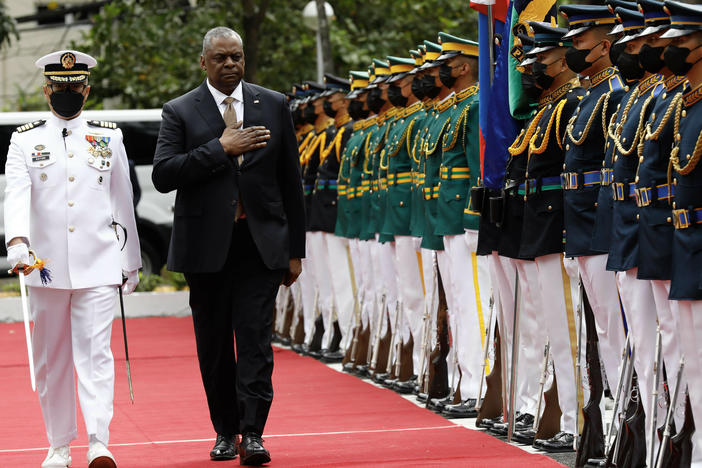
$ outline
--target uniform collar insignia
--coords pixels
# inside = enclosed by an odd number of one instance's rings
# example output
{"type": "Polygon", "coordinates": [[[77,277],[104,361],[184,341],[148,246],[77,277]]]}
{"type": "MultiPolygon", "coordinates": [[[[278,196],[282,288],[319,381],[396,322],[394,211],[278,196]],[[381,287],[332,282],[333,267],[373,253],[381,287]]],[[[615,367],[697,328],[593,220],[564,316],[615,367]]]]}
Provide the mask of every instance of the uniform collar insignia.
{"type": "Polygon", "coordinates": [[[684,76],[679,76],[673,75],[666,79],[664,83],[666,87],[666,91],[669,92],[677,87],[683,83],[688,79],[684,76]]]}
{"type": "Polygon", "coordinates": [[[610,78],[617,73],[617,69],[614,67],[608,67],[592,76],[590,80],[591,82],[591,87],[594,87],[600,84],[610,78]]]}
{"type": "Polygon", "coordinates": [[[693,89],[683,95],[683,99],[684,101],[685,107],[690,107],[695,104],[702,99],[702,84],[693,89]]]}
{"type": "Polygon", "coordinates": [[[659,74],[654,74],[640,83],[638,86],[638,96],[642,96],[653,88],[657,84],[663,80],[663,76],[659,74]]]}

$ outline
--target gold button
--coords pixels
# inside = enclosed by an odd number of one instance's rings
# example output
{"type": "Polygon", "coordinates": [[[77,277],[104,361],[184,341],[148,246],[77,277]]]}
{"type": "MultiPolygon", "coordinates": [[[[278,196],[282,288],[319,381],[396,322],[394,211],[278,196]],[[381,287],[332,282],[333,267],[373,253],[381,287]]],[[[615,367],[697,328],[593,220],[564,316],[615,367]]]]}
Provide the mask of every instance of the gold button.
{"type": "Polygon", "coordinates": [[[616,156],[612,159],[616,162],[618,160],[618,156],[616,156]]]}
{"type": "Polygon", "coordinates": [[[598,202],[595,202],[594,205],[594,207],[597,207],[598,206],[598,202]]]}
{"type": "Polygon", "coordinates": [[[70,176],[68,180],[71,182],[72,182],[76,179],[75,178],[74,176],[70,176]]]}
{"type": "Polygon", "coordinates": [[[638,220],[640,219],[640,215],[638,213],[636,216],[637,221],[638,220]]]}
{"type": "Polygon", "coordinates": [[[561,232],[564,234],[566,234],[566,230],[565,229],[561,232]]]}
{"type": "Polygon", "coordinates": [[[685,158],[689,160],[691,156],[689,155],[691,154],[687,154],[686,156],[687,157],[685,158]]]}
{"type": "Polygon", "coordinates": [[[72,153],[68,153],[68,155],[66,155],[70,158],[73,158],[74,154],[72,153]]]}
{"type": "Polygon", "coordinates": [[[73,207],[74,206],[74,202],[73,201],[69,201],[68,204],[69,207],[73,207]]]}
{"type": "Polygon", "coordinates": [[[624,137],[623,139],[622,137],[622,142],[625,143],[626,143],[626,137],[624,137]]]}
{"type": "Polygon", "coordinates": [[[639,157],[639,161],[641,164],[644,160],[644,157],[642,156],[639,157]]]}
{"type": "Polygon", "coordinates": [[[570,148],[569,144],[566,145],[566,150],[569,150],[570,148]]]}
{"type": "Polygon", "coordinates": [[[656,119],[656,114],[654,113],[651,114],[651,119],[654,120],[656,119]]]}
{"type": "Polygon", "coordinates": [[[552,206],[550,205],[546,208],[550,211],[552,210],[552,206]]]}
{"type": "Polygon", "coordinates": [[[619,110],[621,106],[621,104],[617,104],[617,110],[619,110]]]}
{"type": "Polygon", "coordinates": [[[677,184],[677,178],[674,178],[673,181],[674,184],[677,184]]]}
{"type": "Polygon", "coordinates": [[[527,197],[528,196],[524,195],[523,199],[526,203],[527,199],[527,197]]]}
{"type": "Polygon", "coordinates": [[[48,177],[47,174],[43,173],[41,173],[40,176],[40,180],[42,181],[46,181],[48,177]]]}
{"type": "Polygon", "coordinates": [[[567,169],[566,168],[566,164],[563,164],[563,170],[567,169]]]}
{"type": "Polygon", "coordinates": [[[44,163],[40,163],[40,167],[44,167],[44,163]]]}
{"type": "Polygon", "coordinates": [[[682,117],[686,117],[687,112],[685,111],[687,110],[682,110],[682,114],[681,112],[682,117]]]}
{"type": "Polygon", "coordinates": [[[671,217],[667,217],[666,220],[666,222],[670,223],[672,222],[672,218],[671,217]]]}
{"type": "Polygon", "coordinates": [[[590,95],[590,91],[587,91],[586,94],[586,96],[589,96],[590,95]]]}
{"type": "Polygon", "coordinates": [[[404,206],[404,201],[401,201],[400,204],[400,206],[404,206]]]}
{"type": "Polygon", "coordinates": [[[667,94],[665,91],[662,96],[662,99],[666,99],[667,95],[667,94]]]}
{"type": "Polygon", "coordinates": [[[552,108],[552,104],[549,104],[548,107],[548,109],[551,109],[552,108]]]}
{"type": "Polygon", "coordinates": [[[68,228],[69,232],[74,232],[75,230],[76,229],[72,226],[71,226],[68,228]]]}
{"type": "Polygon", "coordinates": [[[583,133],[581,130],[578,134],[578,136],[582,136],[582,132],[583,133]]]}
{"type": "Polygon", "coordinates": [[[635,183],[638,183],[639,181],[639,176],[636,176],[635,179],[635,183]]]}
{"type": "Polygon", "coordinates": [[[456,194],[456,199],[460,199],[460,197],[461,199],[460,194],[456,194]]]}

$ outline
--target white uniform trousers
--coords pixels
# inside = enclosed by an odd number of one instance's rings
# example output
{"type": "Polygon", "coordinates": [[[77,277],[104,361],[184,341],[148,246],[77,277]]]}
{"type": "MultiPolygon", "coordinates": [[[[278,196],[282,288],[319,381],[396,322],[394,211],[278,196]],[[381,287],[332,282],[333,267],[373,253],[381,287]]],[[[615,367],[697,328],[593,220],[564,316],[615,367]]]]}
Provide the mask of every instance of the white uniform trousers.
{"type": "Polygon", "coordinates": [[[467,231],[464,235],[444,236],[445,255],[448,255],[450,274],[450,288],[453,301],[454,336],[458,361],[462,376],[461,381],[461,394],[463,399],[476,398],[482,376],[482,350],[485,337],[490,285],[489,275],[485,258],[477,256],[475,252],[477,245],[477,231],[467,231]]]}
{"type": "MultiPolygon", "coordinates": [[[[578,405],[582,406],[582,399],[578,402],[577,386],[583,382],[576,382],[576,370],[577,334],[578,329],[577,318],[577,281],[572,281],[564,266],[562,254],[551,254],[535,258],[538,281],[543,306],[542,311],[543,322],[547,330],[550,342],[550,351],[553,359],[558,385],[559,405],[562,411],[561,422],[561,430],[573,434],[578,433],[575,422],[578,405]]],[[[577,278],[577,268],[573,273],[577,278]]]]}
{"type": "MultiPolygon", "coordinates": [[[[628,330],[631,334],[631,341],[635,347],[634,367],[637,373],[639,392],[646,412],[646,428],[648,428],[651,420],[650,409],[653,380],[653,365],[655,357],[656,329],[657,318],[656,307],[650,281],[637,280],[637,268],[633,268],[623,272],[616,272],[623,307],[627,321],[628,330]]],[[[652,443],[648,429],[646,433],[647,447],[652,443]]]]}
{"type": "Polygon", "coordinates": [[[308,254],[315,272],[314,277],[318,293],[317,302],[318,309],[322,316],[324,327],[324,334],[322,340],[322,349],[328,348],[333,335],[333,311],[335,306],[331,278],[331,271],[329,270],[328,253],[326,242],[325,233],[320,231],[306,233],[312,250],[308,254]]]}
{"type": "MultiPolygon", "coordinates": [[[[671,301],[673,313],[677,315],[678,319],[680,346],[685,360],[683,372],[687,379],[692,411],[695,421],[702,421],[702,349],[700,345],[702,341],[702,301],[671,301]]],[[[691,468],[702,468],[702,431],[695,430],[691,437],[693,445],[691,468]]],[[[671,388],[675,383],[669,379],[671,388]]],[[[679,362],[674,366],[679,369],[679,362]]]]}
{"type": "Polygon", "coordinates": [[[374,337],[376,321],[375,318],[376,314],[376,310],[379,306],[378,298],[380,297],[379,291],[380,289],[377,285],[374,274],[375,272],[372,259],[373,254],[372,248],[376,241],[366,240],[358,240],[356,243],[360,261],[362,286],[361,285],[362,305],[362,316],[364,327],[369,327],[370,331],[370,344],[374,344],[374,337]]]}
{"type": "Polygon", "coordinates": [[[421,255],[415,238],[408,236],[395,236],[395,269],[397,273],[397,288],[401,312],[400,329],[403,344],[408,343],[411,334],[413,338],[413,368],[417,373],[419,365],[419,352],[421,345],[422,317],[424,310],[424,289],[422,277],[422,266],[421,255]]]}
{"type": "Polygon", "coordinates": [[[306,247],[307,257],[302,259],[302,272],[297,281],[300,285],[301,299],[303,310],[305,339],[304,343],[308,345],[311,343],[314,333],[314,324],[316,317],[316,312],[315,305],[317,293],[315,274],[314,262],[312,258],[313,252],[312,244],[309,233],[306,235],[306,247]]]}
{"type": "Polygon", "coordinates": [[[107,445],[109,441],[109,425],[113,415],[114,365],[110,344],[111,330],[116,305],[117,289],[113,285],[85,289],[68,290],[39,287],[29,287],[30,307],[34,324],[32,343],[35,366],[37,390],[49,442],[52,447],[60,447],[68,444],[77,437],[75,381],[74,369],[78,379],[78,395],[87,432],[107,445]]]}
{"type": "Polygon", "coordinates": [[[500,298],[502,306],[502,319],[504,327],[504,334],[501,330],[501,337],[504,341],[504,362],[507,376],[511,375],[512,346],[514,333],[514,305],[515,271],[519,270],[519,344],[515,410],[534,415],[538,405],[540,374],[542,368],[543,352],[547,335],[541,319],[542,304],[538,288],[538,283],[534,280],[537,276],[536,266],[534,262],[503,257],[498,257],[502,268],[497,270],[500,298]]]}
{"type": "MultiPolygon", "coordinates": [[[[612,392],[616,392],[622,361],[622,355],[626,339],[618,288],[614,272],[606,271],[607,254],[601,255],[575,257],[583,284],[584,289],[594,315],[599,344],[600,358],[604,365],[608,385],[612,392]]],[[[563,261],[568,262],[568,258],[563,261]]]]}
{"type": "Polygon", "coordinates": [[[349,264],[351,260],[350,252],[347,239],[336,236],[330,233],[324,233],[323,236],[326,240],[328,268],[332,285],[334,303],[341,335],[340,349],[345,351],[351,342],[354,323],[354,297],[351,279],[351,268],[349,264]]]}
{"type": "MultiPolygon", "coordinates": [[[[437,262],[443,285],[447,306],[447,320],[449,328],[449,339],[450,347],[447,356],[448,380],[450,385],[455,386],[459,378],[458,369],[460,365],[458,361],[458,356],[456,352],[456,346],[460,340],[460,338],[457,333],[459,325],[457,316],[459,312],[456,302],[456,298],[452,286],[452,282],[451,259],[446,249],[441,251],[437,251],[437,262]]],[[[469,397],[461,395],[464,399],[469,397]]]]}
{"type": "MultiPolygon", "coordinates": [[[[682,353],[679,334],[678,314],[673,312],[673,303],[668,298],[670,287],[670,280],[651,280],[651,287],[656,307],[658,322],[660,326],[662,343],[662,358],[665,364],[669,391],[672,392],[676,381],[679,368],[679,364],[682,353]]],[[[677,400],[677,408],[674,414],[676,427],[681,428],[684,421],[685,391],[687,384],[687,373],[683,372],[677,400]]],[[[665,417],[665,404],[661,405],[664,393],[660,384],[657,406],[659,409],[657,423],[659,427],[665,417]]],[[[650,401],[645,406],[646,412],[650,411],[650,401]]],[[[660,379],[661,385],[663,376],[661,371],[660,379]]]]}

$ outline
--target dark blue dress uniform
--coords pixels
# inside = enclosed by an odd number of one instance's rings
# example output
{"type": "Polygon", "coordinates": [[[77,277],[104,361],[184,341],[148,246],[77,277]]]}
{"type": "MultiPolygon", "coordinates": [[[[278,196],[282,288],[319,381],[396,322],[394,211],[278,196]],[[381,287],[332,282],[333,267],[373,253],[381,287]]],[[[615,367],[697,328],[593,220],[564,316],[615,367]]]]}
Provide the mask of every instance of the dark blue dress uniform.
{"type": "MultiPolygon", "coordinates": [[[[565,139],[565,161],[563,167],[565,256],[570,257],[596,255],[604,252],[593,250],[592,242],[600,185],[608,187],[611,183],[611,174],[601,170],[604,158],[606,126],[625,92],[623,81],[615,67],[608,67],[590,77],[590,86],[567,126],[567,135],[565,139]]],[[[569,19],[569,32],[563,38],[576,36],[595,26],[613,25],[615,21],[614,15],[606,6],[584,5],[564,5],[559,9],[569,19]]]]}
{"type": "Polygon", "coordinates": [[[664,81],[665,90],[658,96],[646,126],[642,150],[639,155],[638,180],[636,187],[636,202],[639,208],[639,245],[637,262],[638,266],[637,278],[644,280],[670,280],[671,275],[672,242],[674,229],[671,215],[673,186],[668,180],[669,154],[673,144],[673,112],[667,112],[669,108],[674,111],[676,97],[680,94],[686,81],[685,77],[671,76],[664,81]]]}
{"type": "Polygon", "coordinates": [[[702,276],[700,268],[702,264],[702,166],[698,165],[702,151],[702,85],[684,93],[682,100],[682,109],[674,116],[679,125],[679,131],[674,135],[675,145],[670,155],[675,173],[675,191],[673,219],[676,228],[673,240],[673,269],[671,283],[670,299],[679,300],[702,300],[702,276]]]}
{"type": "Polygon", "coordinates": [[[563,252],[563,194],[560,175],[564,158],[565,130],[569,119],[585,93],[584,89],[571,83],[567,83],[546,96],[548,103],[539,115],[537,129],[529,146],[529,154],[524,184],[520,184],[518,195],[523,195],[525,201],[521,239],[520,257],[536,257],[563,252]]]}
{"type": "Polygon", "coordinates": [[[664,87],[661,75],[651,75],[633,88],[627,100],[622,100],[622,106],[618,113],[617,123],[611,129],[611,137],[608,141],[612,152],[613,176],[612,193],[613,205],[611,215],[612,228],[607,269],[613,271],[624,271],[637,267],[638,249],[638,207],[635,201],[635,189],[638,181],[637,172],[639,161],[638,146],[643,136],[642,128],[652,111],[655,100],[664,87]]]}

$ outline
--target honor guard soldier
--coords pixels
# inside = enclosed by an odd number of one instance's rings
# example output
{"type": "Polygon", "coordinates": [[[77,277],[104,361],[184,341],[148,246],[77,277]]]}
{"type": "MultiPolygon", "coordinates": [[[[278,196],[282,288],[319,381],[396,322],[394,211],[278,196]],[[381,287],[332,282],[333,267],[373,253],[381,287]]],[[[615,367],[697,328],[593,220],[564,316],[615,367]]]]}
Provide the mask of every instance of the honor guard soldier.
{"type": "Polygon", "coordinates": [[[483,310],[487,311],[487,295],[489,291],[489,280],[485,259],[476,257],[479,214],[471,208],[469,195],[471,188],[477,186],[480,173],[478,82],[478,43],[441,32],[438,38],[442,48],[441,63],[438,71],[441,84],[453,92],[438,110],[449,116],[439,138],[440,164],[437,214],[434,233],[443,237],[444,251],[437,253],[440,266],[443,261],[448,267],[448,271],[442,270],[445,288],[454,306],[449,310],[452,323],[453,345],[460,374],[460,403],[446,405],[442,413],[450,417],[476,417],[475,406],[481,375],[482,346],[484,338],[485,320],[483,310]]]}
{"type": "Polygon", "coordinates": [[[584,289],[592,308],[599,333],[598,338],[606,374],[612,383],[617,376],[625,340],[625,335],[615,277],[613,273],[606,270],[607,254],[592,248],[593,231],[600,189],[611,193],[612,170],[603,169],[607,126],[625,91],[623,81],[610,59],[611,38],[608,34],[615,22],[615,16],[606,6],[580,5],[563,5],[559,9],[569,20],[569,31],[563,38],[572,40],[573,46],[566,52],[566,61],[569,68],[576,73],[589,77],[589,88],[566,127],[567,135],[564,142],[565,156],[563,168],[565,257],[575,257],[584,289]]]}
{"type": "MultiPolygon", "coordinates": [[[[670,156],[675,193],[672,215],[675,231],[673,239],[673,264],[670,295],[679,321],[679,336],[684,357],[684,373],[687,377],[690,402],[695,421],[702,421],[702,364],[699,353],[699,344],[702,339],[702,291],[699,265],[702,260],[702,226],[702,166],[698,165],[702,150],[702,35],[702,6],[666,1],[666,7],[671,15],[671,28],[660,37],[672,40],[665,50],[664,57],[666,65],[674,74],[687,76],[689,84],[675,109],[674,120],[674,144],[670,156]]],[[[692,438],[693,444],[691,466],[700,466],[702,462],[702,431],[694,431],[692,438]]]]}
{"type": "MultiPolygon", "coordinates": [[[[542,306],[539,319],[546,327],[557,380],[558,398],[562,412],[560,432],[549,439],[536,439],[534,446],[550,452],[573,451],[574,436],[577,432],[575,415],[579,409],[578,386],[573,374],[576,358],[573,352],[577,345],[571,339],[576,329],[576,316],[570,279],[563,266],[563,196],[560,174],[563,166],[565,133],[567,123],[584,93],[572,71],[568,69],[565,59],[566,49],[572,45],[570,40],[561,38],[567,31],[547,23],[529,22],[534,34],[535,48],[528,53],[537,60],[532,66],[535,83],[544,90],[539,102],[540,110],[535,118],[536,126],[531,135],[527,134],[529,140],[524,180],[517,189],[517,195],[524,198],[523,224],[519,250],[521,258],[534,258],[536,273],[536,287],[542,306]]],[[[535,344],[537,353],[543,343],[535,344]]]]}
{"type": "Polygon", "coordinates": [[[388,87],[388,100],[397,109],[395,118],[389,127],[384,148],[382,153],[387,173],[387,191],[385,203],[385,211],[380,231],[384,235],[393,237],[395,254],[394,258],[398,293],[400,315],[397,321],[396,339],[397,347],[394,354],[396,374],[392,380],[392,388],[402,393],[412,393],[417,379],[412,379],[419,364],[413,362],[414,350],[421,347],[421,328],[424,300],[422,288],[421,263],[418,256],[420,247],[410,235],[410,224],[412,208],[412,167],[411,150],[412,136],[416,131],[415,126],[423,115],[423,104],[412,92],[411,87],[414,75],[409,73],[416,68],[415,59],[388,56],[388,60],[391,76],[387,81],[388,87]]]}
{"type": "MultiPolygon", "coordinates": [[[[608,127],[608,134],[604,167],[612,170],[613,177],[611,201],[608,205],[602,199],[604,192],[600,192],[601,203],[598,207],[597,225],[593,242],[596,248],[609,249],[607,269],[616,272],[622,306],[627,319],[627,324],[632,343],[636,350],[634,362],[637,378],[638,391],[645,406],[645,419],[651,421],[650,400],[654,380],[653,367],[655,356],[657,309],[661,310],[663,318],[669,314],[662,311],[669,308],[668,301],[655,302],[650,282],[637,280],[638,234],[639,217],[635,197],[638,163],[638,145],[642,142],[644,125],[652,111],[655,100],[664,89],[662,75],[649,73],[640,65],[639,52],[645,40],[640,34],[645,26],[643,14],[618,7],[614,11],[620,17],[624,35],[618,42],[626,44],[618,59],[617,65],[621,75],[629,85],[629,91],[622,99],[615,117],[608,127]]],[[[650,439],[650,431],[646,431],[646,437],[650,439]]],[[[655,441],[647,440],[648,447],[655,441]]]]}
{"type": "Polygon", "coordinates": [[[344,368],[364,376],[369,366],[369,346],[371,339],[371,327],[375,301],[372,269],[369,256],[365,254],[365,245],[361,245],[360,236],[362,225],[362,207],[364,192],[362,175],[365,159],[364,149],[369,135],[369,129],[375,122],[375,118],[369,118],[370,111],[366,104],[368,95],[369,73],[364,71],[350,71],[351,91],[347,97],[350,101],[349,106],[349,114],[354,120],[353,134],[347,143],[344,153],[340,170],[340,179],[348,179],[346,191],[348,223],[344,233],[348,237],[352,255],[354,271],[357,279],[357,298],[360,315],[358,323],[360,330],[350,357],[353,365],[344,368]],[[344,175],[346,166],[348,166],[348,176],[344,175]]]}
{"type": "MultiPolygon", "coordinates": [[[[319,212],[319,199],[315,200],[315,191],[319,169],[324,151],[327,147],[327,143],[332,141],[336,132],[333,123],[333,119],[329,118],[324,111],[324,103],[327,97],[322,94],[326,91],[324,85],[306,80],[305,84],[311,93],[307,107],[312,108],[315,116],[314,125],[315,135],[301,157],[304,161],[303,180],[305,190],[307,233],[307,244],[310,250],[309,260],[311,272],[309,278],[313,279],[313,295],[316,306],[311,312],[314,325],[313,334],[306,336],[307,352],[315,358],[321,358],[323,349],[327,349],[332,340],[334,334],[333,319],[333,291],[331,281],[331,275],[328,268],[326,247],[323,234],[328,223],[324,214],[319,212]]],[[[304,291],[307,281],[307,277],[302,285],[304,291]]]]}
{"type": "Polygon", "coordinates": [[[127,279],[121,290],[128,294],[136,287],[141,263],[127,159],[121,133],[114,123],[84,120],[80,115],[89,92],[89,69],[97,64],[94,58],[80,52],[65,50],[49,54],[37,60],[36,66],[42,69],[46,80],[43,90],[52,113],[48,118],[23,125],[12,135],[5,170],[7,184],[4,203],[8,261],[16,271],[32,264],[28,248],[49,259],[47,266],[51,271],[51,280],[44,285],[38,273],[27,277],[32,317],[35,323],[32,343],[38,392],[50,447],[42,468],[71,467],[69,443],[77,437],[74,369],[78,379],[78,394],[89,439],[88,462],[92,468],[117,466],[108,448],[109,426],[113,413],[114,365],[109,343],[118,287],[127,279]]]}
{"type": "Polygon", "coordinates": [[[333,318],[328,328],[333,329],[332,341],[328,342],[322,353],[322,360],[326,362],[340,362],[343,358],[342,350],[347,346],[353,313],[354,300],[351,285],[350,269],[341,267],[348,265],[346,242],[334,234],[337,215],[338,183],[337,179],[343,151],[351,133],[353,124],[347,111],[348,103],[345,97],[349,90],[349,81],[326,73],[324,77],[326,91],[321,94],[324,98],[323,109],[326,116],[333,119],[333,126],[329,126],[326,135],[328,139],[319,145],[321,153],[316,182],[312,197],[312,207],[310,215],[315,226],[320,228],[325,248],[327,270],[330,274],[333,295],[332,312],[333,318]]]}
{"type": "MultiPolygon", "coordinates": [[[[677,380],[678,366],[682,352],[678,335],[678,314],[672,311],[669,298],[672,257],[672,242],[674,230],[671,215],[674,186],[668,182],[669,153],[673,145],[674,121],[673,114],[686,83],[686,76],[676,76],[665,64],[663,57],[664,50],[671,40],[660,37],[670,26],[670,17],[664,8],[664,2],[655,0],[640,0],[639,5],[644,15],[646,28],[640,35],[647,42],[640,48],[639,61],[648,74],[662,74],[664,89],[649,106],[652,110],[642,131],[636,154],[638,164],[635,200],[639,210],[637,266],[637,279],[650,282],[662,339],[662,354],[669,383],[677,380]]],[[[680,389],[677,399],[679,405],[683,404],[687,379],[682,374],[680,389]]],[[[682,427],[684,411],[675,411],[674,415],[677,427],[682,427]]],[[[650,408],[649,402],[644,402],[646,408],[650,408]]]]}

